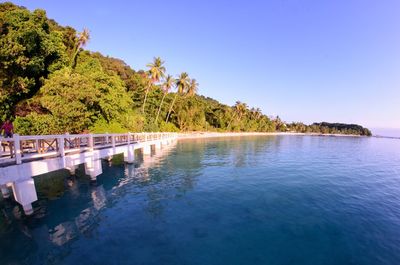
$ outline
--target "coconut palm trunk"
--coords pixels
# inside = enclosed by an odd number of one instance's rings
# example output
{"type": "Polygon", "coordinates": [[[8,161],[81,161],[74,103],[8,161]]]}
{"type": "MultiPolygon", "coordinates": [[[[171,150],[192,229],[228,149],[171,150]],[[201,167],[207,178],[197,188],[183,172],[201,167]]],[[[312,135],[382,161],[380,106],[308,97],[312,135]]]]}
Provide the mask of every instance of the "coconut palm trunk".
{"type": "Polygon", "coordinates": [[[171,114],[172,110],[173,107],[178,94],[179,93],[176,93],[174,98],[171,104],[168,114],[166,119],[166,123],[167,123],[171,114]]]}
{"type": "Polygon", "coordinates": [[[142,113],[144,113],[145,109],[146,100],[147,100],[148,93],[150,89],[148,89],[150,88],[146,89],[146,91],[144,100],[142,108],[142,113]]]}
{"type": "Polygon", "coordinates": [[[161,110],[164,100],[167,94],[168,93],[164,93],[164,94],[161,101],[158,111],[155,122],[157,125],[157,123],[161,110]]]}
{"type": "Polygon", "coordinates": [[[230,128],[232,122],[235,117],[236,113],[234,113],[227,126],[227,128],[230,128]]]}

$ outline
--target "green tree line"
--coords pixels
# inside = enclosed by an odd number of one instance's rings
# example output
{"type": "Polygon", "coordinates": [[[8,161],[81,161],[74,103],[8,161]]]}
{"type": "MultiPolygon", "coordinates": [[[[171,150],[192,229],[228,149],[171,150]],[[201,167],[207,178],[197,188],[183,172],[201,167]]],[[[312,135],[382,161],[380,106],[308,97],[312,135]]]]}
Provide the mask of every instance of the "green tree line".
{"type": "Polygon", "coordinates": [[[198,94],[199,83],[186,72],[175,75],[168,73],[164,62],[160,57],[156,57],[142,70],[134,70],[122,60],[83,49],[90,39],[90,31],[85,29],[80,32],[69,26],[62,26],[47,17],[45,10],[37,9],[32,12],[23,7],[7,2],[0,4],[0,120],[13,119],[16,132],[23,134],[83,133],[159,131],[226,131],[259,132],[288,131],[330,133],[340,133],[370,135],[369,130],[357,125],[330,126],[324,123],[308,125],[297,123],[286,124],[277,117],[269,117],[261,112],[260,108],[251,108],[239,101],[232,107],[207,97],[198,94]]]}

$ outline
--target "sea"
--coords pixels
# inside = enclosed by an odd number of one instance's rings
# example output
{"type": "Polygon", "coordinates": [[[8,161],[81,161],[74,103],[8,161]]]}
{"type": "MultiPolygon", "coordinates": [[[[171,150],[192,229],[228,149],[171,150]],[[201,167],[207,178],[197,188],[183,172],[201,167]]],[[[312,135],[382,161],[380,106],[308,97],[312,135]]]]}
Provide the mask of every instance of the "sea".
{"type": "Polygon", "coordinates": [[[0,199],[0,264],[134,264],[147,265],[163,264],[218,265],[222,264],[319,265],[400,265],[400,139],[361,137],[272,135],[180,140],[174,145],[146,156],[137,153],[135,164],[125,164],[119,155],[111,161],[103,161],[103,172],[94,183],[85,175],[82,165],[72,177],[67,170],[34,177],[39,199],[33,205],[35,211],[32,216],[25,216],[20,206],[13,199],[0,199]]]}

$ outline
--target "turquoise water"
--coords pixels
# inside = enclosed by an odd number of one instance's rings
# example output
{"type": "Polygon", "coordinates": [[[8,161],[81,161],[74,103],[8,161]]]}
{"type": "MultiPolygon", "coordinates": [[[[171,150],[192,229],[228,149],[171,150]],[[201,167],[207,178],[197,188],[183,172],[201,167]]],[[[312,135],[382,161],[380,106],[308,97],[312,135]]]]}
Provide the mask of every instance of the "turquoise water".
{"type": "Polygon", "coordinates": [[[36,214],[28,219],[22,215],[19,206],[11,200],[0,200],[0,264],[253,264],[325,264],[400,264],[400,140],[368,138],[337,137],[271,136],[265,137],[196,140],[183,140],[163,155],[139,160],[135,165],[125,165],[114,161],[114,165],[104,162],[103,173],[93,185],[79,170],[77,178],[69,178],[65,171],[35,178],[40,200],[34,204],[36,214]]]}

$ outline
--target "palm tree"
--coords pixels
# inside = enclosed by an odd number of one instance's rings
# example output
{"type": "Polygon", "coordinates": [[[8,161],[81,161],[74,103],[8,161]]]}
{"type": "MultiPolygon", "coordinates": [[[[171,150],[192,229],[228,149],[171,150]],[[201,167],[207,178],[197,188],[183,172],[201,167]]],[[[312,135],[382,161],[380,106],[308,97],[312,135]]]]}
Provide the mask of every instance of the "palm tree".
{"type": "Polygon", "coordinates": [[[187,92],[188,95],[191,96],[195,95],[197,92],[199,84],[197,83],[196,79],[191,79],[188,85],[187,92]]]}
{"type": "Polygon", "coordinates": [[[182,72],[176,81],[176,85],[178,90],[178,93],[182,94],[186,93],[187,88],[189,84],[189,79],[190,81],[188,74],[186,72],[182,72]]]}
{"type": "Polygon", "coordinates": [[[146,84],[145,98],[143,104],[142,109],[142,113],[144,113],[147,97],[152,85],[153,84],[160,81],[165,75],[166,68],[163,66],[164,62],[165,61],[162,61],[160,57],[154,57],[153,59],[153,63],[150,63],[146,65],[149,69],[148,71],[148,75],[151,81],[146,84]]]}
{"type": "Polygon", "coordinates": [[[149,69],[149,75],[153,83],[159,82],[163,77],[164,79],[166,68],[162,65],[164,64],[164,60],[163,62],[160,57],[154,57],[153,59],[153,63],[150,63],[146,65],[149,69]]]}
{"type": "Polygon", "coordinates": [[[252,119],[257,120],[261,117],[262,113],[260,109],[261,108],[251,108],[250,110],[252,119]]]}
{"type": "Polygon", "coordinates": [[[86,45],[90,38],[89,30],[87,28],[83,28],[85,29],[77,35],[75,46],[73,51],[74,51],[71,59],[70,66],[73,68],[75,68],[76,64],[76,59],[80,49],[86,45]]]}
{"type": "Polygon", "coordinates": [[[239,102],[241,101],[237,101],[234,107],[238,115],[239,120],[241,120],[242,117],[245,112],[246,112],[247,108],[247,104],[245,103],[239,102]]]}
{"type": "Polygon", "coordinates": [[[163,87],[163,91],[164,93],[160,104],[156,118],[155,123],[157,123],[159,117],[163,102],[164,102],[165,97],[168,93],[170,89],[174,86],[175,82],[175,80],[171,75],[167,75],[164,82],[162,86],[163,87]]]}
{"type": "Polygon", "coordinates": [[[235,111],[234,112],[228,124],[227,128],[229,128],[233,120],[238,113],[237,110],[240,108],[238,106],[243,103],[239,102],[241,101],[236,101],[235,105],[233,107],[231,107],[237,111],[235,111]]]}
{"type": "Polygon", "coordinates": [[[184,73],[181,73],[177,80],[175,80],[177,89],[177,91],[171,104],[169,110],[166,120],[167,123],[168,121],[173,107],[178,94],[182,94],[186,93],[187,89],[189,85],[189,77],[187,73],[186,72],[182,72],[184,73]]]}
{"type": "Polygon", "coordinates": [[[256,108],[255,112],[257,121],[259,118],[260,120],[261,115],[262,117],[262,112],[260,108],[256,108]]]}

